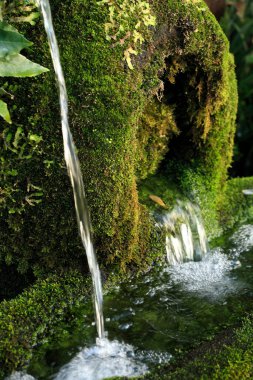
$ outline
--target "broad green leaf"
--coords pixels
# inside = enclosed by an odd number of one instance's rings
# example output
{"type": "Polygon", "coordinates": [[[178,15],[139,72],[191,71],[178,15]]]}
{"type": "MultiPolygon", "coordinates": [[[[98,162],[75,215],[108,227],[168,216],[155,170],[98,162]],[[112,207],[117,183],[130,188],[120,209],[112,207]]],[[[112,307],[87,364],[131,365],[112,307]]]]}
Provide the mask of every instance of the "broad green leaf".
{"type": "Polygon", "coordinates": [[[11,56],[6,59],[0,59],[0,76],[5,77],[13,76],[14,77],[30,77],[35,76],[48,71],[48,69],[38,64],[32,62],[23,56],[19,54],[16,54],[11,56]]]}
{"type": "Polygon", "coordinates": [[[11,120],[7,105],[6,103],[1,100],[0,101],[0,116],[3,117],[6,122],[11,123],[11,120]]]}
{"type": "Polygon", "coordinates": [[[3,21],[0,21],[0,29],[7,31],[16,32],[18,33],[18,30],[16,28],[9,24],[3,21]]]}
{"type": "Polygon", "coordinates": [[[0,28],[0,58],[2,58],[11,55],[20,53],[21,50],[32,45],[32,43],[30,42],[18,32],[8,31],[4,30],[0,28]]]}

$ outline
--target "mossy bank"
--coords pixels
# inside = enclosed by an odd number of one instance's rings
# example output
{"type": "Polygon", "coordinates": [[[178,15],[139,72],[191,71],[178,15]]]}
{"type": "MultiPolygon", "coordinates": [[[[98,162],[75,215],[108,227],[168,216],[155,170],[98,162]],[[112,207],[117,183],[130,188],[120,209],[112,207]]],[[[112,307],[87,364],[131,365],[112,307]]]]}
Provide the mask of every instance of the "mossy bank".
{"type": "MultiPolygon", "coordinates": [[[[209,235],[217,235],[220,231],[218,209],[232,155],[237,97],[233,58],[229,53],[228,43],[216,20],[202,1],[174,0],[151,1],[140,5],[121,0],[100,2],[93,0],[55,1],[51,2],[53,17],[67,83],[70,111],[70,123],[81,163],[99,260],[102,265],[114,264],[122,270],[148,266],[160,249],[154,250],[153,225],[147,207],[139,202],[137,187],[142,180],[157,172],[166,178],[173,178],[179,189],[200,204],[209,235]]],[[[3,189],[1,193],[1,261],[13,266],[23,273],[31,271],[31,276],[40,276],[55,269],[60,272],[70,267],[85,270],[84,254],[78,238],[71,189],[64,164],[57,91],[47,43],[41,21],[34,27],[25,29],[25,33],[35,44],[27,54],[51,70],[38,78],[9,81],[9,88],[15,97],[12,110],[13,125],[3,125],[1,158],[2,164],[3,189]]]]}
{"type": "Polygon", "coordinates": [[[1,302],[0,307],[0,379],[3,379],[5,375],[10,374],[12,370],[23,369],[27,366],[34,353],[34,349],[41,345],[53,339],[59,340],[66,333],[65,328],[66,323],[70,327],[71,325],[75,326],[77,322],[78,309],[82,303],[91,298],[91,283],[90,279],[81,275],[80,273],[72,271],[60,277],[56,275],[52,275],[44,280],[40,280],[32,287],[24,292],[13,300],[1,302]]]}

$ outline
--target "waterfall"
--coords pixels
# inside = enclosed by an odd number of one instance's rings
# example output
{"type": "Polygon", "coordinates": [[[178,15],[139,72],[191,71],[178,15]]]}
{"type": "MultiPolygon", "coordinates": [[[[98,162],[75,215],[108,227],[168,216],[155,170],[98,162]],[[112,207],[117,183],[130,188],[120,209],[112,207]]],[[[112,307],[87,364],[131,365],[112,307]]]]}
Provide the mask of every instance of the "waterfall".
{"type": "Polygon", "coordinates": [[[66,86],[62,68],[61,66],[59,50],[53,26],[49,0],[37,0],[43,16],[44,25],[48,39],[51,54],[57,81],[59,90],[59,95],[61,115],[62,132],[64,147],[64,155],[69,176],[72,184],[75,206],[78,227],[82,242],[86,252],[88,263],[92,278],[94,298],[96,323],[98,336],[101,339],[105,337],[103,311],[103,297],[100,271],[98,265],[92,239],[91,224],[84,188],[83,180],[79,161],[75,151],[75,147],[68,123],[68,104],[66,86]]]}
{"type": "Polygon", "coordinates": [[[167,258],[170,265],[181,263],[188,261],[196,261],[201,260],[208,250],[208,245],[204,227],[198,207],[188,202],[177,201],[177,203],[173,210],[161,216],[158,224],[165,232],[166,237],[165,239],[167,258]]]}

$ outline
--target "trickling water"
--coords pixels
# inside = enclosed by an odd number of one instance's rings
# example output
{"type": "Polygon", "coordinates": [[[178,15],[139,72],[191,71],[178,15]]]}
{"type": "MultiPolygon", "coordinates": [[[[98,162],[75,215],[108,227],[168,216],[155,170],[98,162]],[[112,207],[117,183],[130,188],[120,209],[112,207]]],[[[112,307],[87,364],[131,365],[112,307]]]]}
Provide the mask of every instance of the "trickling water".
{"type": "Polygon", "coordinates": [[[48,39],[53,63],[59,89],[59,93],[61,114],[62,131],[64,146],[64,155],[68,172],[71,182],[73,190],[78,227],[83,245],[86,251],[88,263],[92,278],[94,291],[94,298],[96,321],[97,330],[99,338],[105,338],[103,312],[103,298],[100,272],[97,261],[91,234],[91,223],[85,194],[83,180],[79,161],[75,151],[75,147],[68,123],[68,104],[66,86],[62,68],[61,66],[59,50],[53,26],[49,0],[37,0],[43,16],[44,24],[48,39]]]}
{"type": "Polygon", "coordinates": [[[208,250],[208,245],[206,236],[199,209],[189,202],[185,203],[178,200],[176,207],[170,212],[162,216],[158,225],[166,230],[166,248],[167,258],[170,265],[174,265],[188,261],[196,261],[202,259],[208,250]]]}

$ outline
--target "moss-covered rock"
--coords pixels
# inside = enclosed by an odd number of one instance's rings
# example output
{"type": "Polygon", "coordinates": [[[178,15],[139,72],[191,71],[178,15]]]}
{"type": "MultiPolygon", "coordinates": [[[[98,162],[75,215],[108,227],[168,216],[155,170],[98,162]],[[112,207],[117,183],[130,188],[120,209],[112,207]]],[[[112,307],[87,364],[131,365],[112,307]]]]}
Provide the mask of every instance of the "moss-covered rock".
{"type": "Polygon", "coordinates": [[[226,184],[225,190],[222,195],[219,210],[220,217],[219,217],[221,224],[226,226],[227,228],[232,227],[236,224],[246,222],[248,219],[253,220],[253,194],[244,193],[245,190],[253,190],[253,177],[247,177],[245,178],[238,178],[230,179],[226,184]]]}
{"type": "Polygon", "coordinates": [[[34,348],[46,342],[61,333],[60,326],[64,326],[64,323],[72,324],[75,319],[75,311],[82,301],[91,297],[91,283],[88,278],[84,278],[79,272],[70,272],[61,277],[53,275],[44,280],[40,280],[33,286],[14,299],[9,301],[3,301],[0,305],[0,378],[14,370],[26,367],[34,352],[34,348]]]}
{"type": "MultiPolygon", "coordinates": [[[[100,264],[112,263],[124,270],[128,267],[146,267],[152,259],[152,223],[147,208],[139,202],[136,182],[159,170],[166,177],[169,170],[181,188],[187,195],[191,193],[201,206],[210,234],[219,231],[217,211],[220,195],[226,181],[227,169],[231,162],[237,98],[233,60],[229,52],[228,43],[218,24],[203,1],[173,0],[152,1],[139,3],[120,0],[101,2],[95,0],[53,1],[51,5],[67,83],[70,111],[70,122],[80,158],[100,264]]],[[[16,80],[11,84],[17,108],[12,110],[13,126],[4,125],[2,158],[3,168],[3,190],[1,194],[1,242],[0,259],[24,272],[31,268],[37,276],[54,269],[61,271],[67,267],[84,268],[85,259],[77,233],[71,190],[64,163],[57,92],[46,39],[40,22],[36,27],[25,32],[34,43],[34,49],[28,54],[52,70],[48,73],[37,79],[16,80]]]]}

